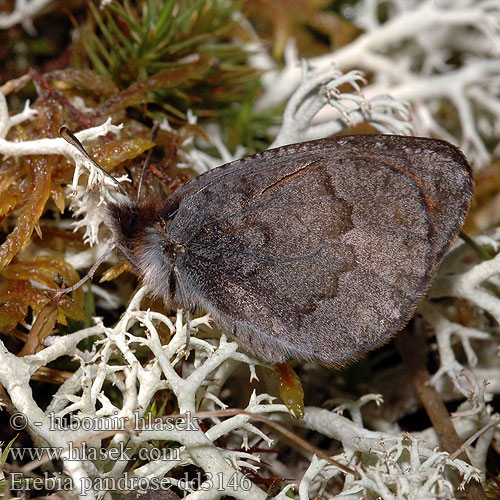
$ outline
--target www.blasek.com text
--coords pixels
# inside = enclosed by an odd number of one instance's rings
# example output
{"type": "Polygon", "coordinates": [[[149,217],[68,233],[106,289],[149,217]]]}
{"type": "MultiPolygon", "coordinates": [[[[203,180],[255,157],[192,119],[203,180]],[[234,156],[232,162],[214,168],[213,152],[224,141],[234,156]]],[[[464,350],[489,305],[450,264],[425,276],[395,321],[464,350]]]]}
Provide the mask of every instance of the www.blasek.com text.
{"type": "Polygon", "coordinates": [[[47,459],[51,461],[54,460],[73,461],[88,460],[92,461],[101,460],[124,460],[129,461],[133,459],[138,459],[142,461],[155,461],[160,460],[177,461],[181,461],[180,448],[170,448],[144,447],[134,450],[123,443],[119,443],[118,446],[111,448],[97,448],[84,442],[77,445],[70,441],[67,447],[42,447],[38,448],[22,447],[24,448],[11,447],[9,451],[10,457],[15,461],[22,461],[27,460],[31,461],[47,459]]]}

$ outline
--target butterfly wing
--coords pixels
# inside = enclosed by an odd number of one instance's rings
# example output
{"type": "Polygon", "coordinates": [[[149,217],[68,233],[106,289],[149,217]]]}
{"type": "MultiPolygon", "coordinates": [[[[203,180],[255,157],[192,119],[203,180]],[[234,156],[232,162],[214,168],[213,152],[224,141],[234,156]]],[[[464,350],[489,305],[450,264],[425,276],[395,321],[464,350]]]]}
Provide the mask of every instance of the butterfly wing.
{"type": "Polygon", "coordinates": [[[184,254],[175,262],[176,272],[190,303],[207,311],[221,327],[249,351],[270,362],[282,362],[292,359],[311,359],[327,365],[339,366],[386,341],[408,321],[426,290],[444,254],[461,227],[470,202],[472,183],[469,165],[459,151],[444,141],[393,136],[353,136],[332,138],[278,148],[223,166],[188,183],[177,195],[181,199],[178,212],[169,227],[170,237],[184,247],[184,254]]]}

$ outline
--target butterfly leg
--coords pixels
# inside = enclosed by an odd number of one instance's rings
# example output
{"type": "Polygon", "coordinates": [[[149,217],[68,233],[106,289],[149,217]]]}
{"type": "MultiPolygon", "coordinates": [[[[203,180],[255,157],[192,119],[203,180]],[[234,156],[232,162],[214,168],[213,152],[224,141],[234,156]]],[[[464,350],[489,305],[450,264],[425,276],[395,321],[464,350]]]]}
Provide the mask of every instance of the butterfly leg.
{"type": "Polygon", "coordinates": [[[190,342],[190,338],[191,328],[190,329],[191,315],[190,306],[187,299],[187,296],[183,287],[182,281],[179,274],[178,270],[172,265],[172,269],[176,279],[176,285],[178,287],[180,294],[180,303],[185,312],[186,318],[186,338],[185,351],[188,352],[190,342]]]}

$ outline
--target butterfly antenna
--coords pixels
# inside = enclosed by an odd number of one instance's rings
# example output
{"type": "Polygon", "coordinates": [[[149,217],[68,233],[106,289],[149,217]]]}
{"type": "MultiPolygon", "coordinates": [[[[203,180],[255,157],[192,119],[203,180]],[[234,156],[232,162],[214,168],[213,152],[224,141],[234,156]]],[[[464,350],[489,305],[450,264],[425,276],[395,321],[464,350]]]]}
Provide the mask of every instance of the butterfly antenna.
{"type": "Polygon", "coordinates": [[[85,149],[81,143],[73,133],[65,126],[61,126],[59,130],[59,134],[70,144],[76,148],[87,160],[91,162],[94,167],[98,169],[101,173],[111,180],[120,191],[124,194],[128,196],[127,192],[123,186],[119,181],[100,166],[96,162],[88,153],[85,149]]]}
{"type": "MultiPolygon", "coordinates": [[[[139,183],[137,194],[137,201],[140,201],[140,196],[141,198],[143,184],[147,173],[147,168],[149,164],[153,150],[153,148],[150,148],[145,159],[139,183]]],[[[160,125],[158,122],[154,124],[151,135],[151,140],[154,142],[156,139],[159,129],[160,125]]]]}

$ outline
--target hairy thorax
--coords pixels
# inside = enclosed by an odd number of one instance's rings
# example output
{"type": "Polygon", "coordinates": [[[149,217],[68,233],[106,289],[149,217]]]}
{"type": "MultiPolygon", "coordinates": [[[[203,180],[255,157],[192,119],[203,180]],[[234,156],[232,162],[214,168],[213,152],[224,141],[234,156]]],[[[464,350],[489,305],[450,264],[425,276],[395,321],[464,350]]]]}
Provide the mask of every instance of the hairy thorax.
{"type": "Polygon", "coordinates": [[[148,287],[154,296],[162,298],[166,303],[174,302],[175,286],[174,266],[176,259],[184,253],[184,247],[170,239],[168,233],[168,217],[163,216],[159,207],[160,201],[150,201],[142,204],[128,200],[120,204],[113,204],[108,207],[109,224],[116,244],[141,278],[142,284],[148,287]]]}

